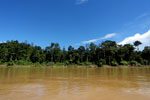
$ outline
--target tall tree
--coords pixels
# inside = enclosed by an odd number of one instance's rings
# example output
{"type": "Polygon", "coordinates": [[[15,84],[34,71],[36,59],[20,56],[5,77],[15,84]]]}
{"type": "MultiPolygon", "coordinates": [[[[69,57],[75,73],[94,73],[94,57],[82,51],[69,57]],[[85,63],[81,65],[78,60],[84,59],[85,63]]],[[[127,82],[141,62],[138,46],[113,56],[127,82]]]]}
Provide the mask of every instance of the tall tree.
{"type": "Polygon", "coordinates": [[[136,46],[138,51],[139,49],[139,47],[138,46],[142,44],[140,41],[135,41],[134,44],[135,48],[136,46]]]}

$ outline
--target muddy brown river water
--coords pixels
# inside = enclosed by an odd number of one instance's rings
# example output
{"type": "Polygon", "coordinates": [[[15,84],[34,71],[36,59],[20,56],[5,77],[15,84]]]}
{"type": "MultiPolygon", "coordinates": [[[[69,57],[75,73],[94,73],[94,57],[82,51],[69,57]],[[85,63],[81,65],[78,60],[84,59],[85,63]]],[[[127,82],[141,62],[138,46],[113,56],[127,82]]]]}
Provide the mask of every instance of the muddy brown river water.
{"type": "Polygon", "coordinates": [[[1,67],[0,70],[0,100],[150,100],[150,67],[136,68],[81,68],[49,68],[43,67],[45,68],[29,67],[15,67],[11,68],[5,67],[1,67]]]}

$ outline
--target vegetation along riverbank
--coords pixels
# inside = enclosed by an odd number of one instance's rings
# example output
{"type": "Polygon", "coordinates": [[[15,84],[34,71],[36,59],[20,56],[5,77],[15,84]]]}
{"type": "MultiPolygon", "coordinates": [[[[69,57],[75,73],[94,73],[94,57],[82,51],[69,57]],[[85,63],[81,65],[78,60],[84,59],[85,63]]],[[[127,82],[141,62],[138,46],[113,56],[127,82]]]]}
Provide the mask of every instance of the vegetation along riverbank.
{"type": "Polygon", "coordinates": [[[9,66],[16,65],[24,65],[43,66],[69,66],[67,65],[76,66],[94,66],[96,65],[100,67],[103,65],[117,66],[120,65],[139,66],[146,66],[150,65],[150,49],[148,46],[143,49],[145,50],[140,51],[137,47],[142,43],[139,41],[135,41],[133,45],[129,44],[121,45],[119,45],[114,41],[107,40],[97,45],[93,43],[89,44],[85,46],[80,46],[76,49],[70,45],[67,49],[65,48],[61,49],[58,43],[51,43],[50,46],[45,47],[44,49],[39,46],[36,46],[32,44],[30,44],[26,42],[20,42],[16,41],[9,41],[2,43],[0,43],[0,64],[9,66]]]}

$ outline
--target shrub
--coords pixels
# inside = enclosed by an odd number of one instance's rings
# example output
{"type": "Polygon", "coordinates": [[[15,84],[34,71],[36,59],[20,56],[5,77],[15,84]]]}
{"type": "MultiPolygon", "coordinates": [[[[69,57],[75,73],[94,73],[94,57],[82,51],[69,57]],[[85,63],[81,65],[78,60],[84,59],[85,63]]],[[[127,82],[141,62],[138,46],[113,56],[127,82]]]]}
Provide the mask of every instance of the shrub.
{"type": "Polygon", "coordinates": [[[137,66],[138,64],[138,62],[136,61],[131,61],[128,63],[132,66],[137,66]]]}
{"type": "Polygon", "coordinates": [[[87,66],[92,65],[92,63],[90,62],[84,62],[84,65],[87,66]]]}
{"type": "Polygon", "coordinates": [[[2,64],[2,61],[0,59],[0,64],[2,64]]]}
{"type": "Polygon", "coordinates": [[[19,60],[14,63],[17,65],[31,65],[33,63],[28,61],[23,60],[19,60]]]}
{"type": "Polygon", "coordinates": [[[46,62],[42,62],[41,64],[42,66],[46,66],[48,64],[46,62]]]}
{"type": "Polygon", "coordinates": [[[54,64],[54,62],[49,62],[45,65],[48,66],[53,66],[54,64]]]}
{"type": "Polygon", "coordinates": [[[62,63],[57,63],[54,65],[59,66],[64,66],[66,64],[62,63]]]}
{"type": "Polygon", "coordinates": [[[37,62],[33,64],[35,67],[40,67],[42,65],[38,62],[37,62]]]}
{"type": "Polygon", "coordinates": [[[100,59],[97,63],[98,67],[100,67],[106,64],[106,60],[104,59],[100,59]]]}
{"type": "Polygon", "coordinates": [[[148,60],[143,60],[144,64],[144,65],[148,65],[148,60]]]}
{"type": "Polygon", "coordinates": [[[64,65],[66,66],[70,64],[69,61],[65,61],[65,64],[64,65]]]}
{"type": "Polygon", "coordinates": [[[80,61],[79,60],[74,63],[80,65],[80,61]]]}
{"type": "Polygon", "coordinates": [[[111,64],[111,66],[118,66],[118,63],[116,61],[112,61],[111,64]]]}
{"type": "Polygon", "coordinates": [[[126,61],[122,61],[121,60],[120,65],[128,65],[128,62],[126,61]]]}
{"type": "Polygon", "coordinates": [[[135,60],[141,64],[143,65],[144,64],[144,60],[140,57],[137,57],[135,60]]]}
{"type": "Polygon", "coordinates": [[[97,65],[98,67],[102,67],[103,65],[103,63],[102,62],[98,62],[97,65]]]}
{"type": "Polygon", "coordinates": [[[137,63],[137,66],[141,66],[141,64],[139,63],[137,63]]]}
{"type": "Polygon", "coordinates": [[[7,66],[14,66],[15,65],[14,61],[9,61],[8,63],[7,61],[7,66]]]}
{"type": "Polygon", "coordinates": [[[78,65],[82,65],[81,66],[85,64],[83,62],[79,62],[81,63],[78,63],[78,65]]]}

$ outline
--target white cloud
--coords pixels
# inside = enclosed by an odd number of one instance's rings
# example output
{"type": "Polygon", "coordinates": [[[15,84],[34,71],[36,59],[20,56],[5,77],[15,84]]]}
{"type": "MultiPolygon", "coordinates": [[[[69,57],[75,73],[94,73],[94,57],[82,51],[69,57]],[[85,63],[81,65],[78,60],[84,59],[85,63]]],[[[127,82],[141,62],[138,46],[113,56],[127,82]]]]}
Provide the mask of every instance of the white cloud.
{"type": "Polygon", "coordinates": [[[101,37],[99,38],[86,41],[83,41],[82,44],[85,44],[92,43],[96,42],[100,40],[111,38],[117,35],[115,34],[117,33],[112,33],[108,34],[103,37],[101,37]]]}
{"type": "Polygon", "coordinates": [[[97,42],[97,41],[101,39],[91,39],[93,40],[84,41],[81,43],[85,44],[97,42]]]}
{"type": "Polygon", "coordinates": [[[82,4],[86,2],[88,2],[88,0],[76,0],[76,4],[82,4]]]}
{"type": "Polygon", "coordinates": [[[114,37],[116,34],[117,33],[110,33],[112,34],[108,34],[101,39],[106,39],[114,37]]]}
{"type": "Polygon", "coordinates": [[[146,46],[150,45],[150,30],[147,32],[142,34],[138,33],[133,36],[128,37],[124,39],[124,40],[119,43],[121,45],[128,44],[128,43],[132,44],[136,41],[138,40],[138,41],[142,42],[142,46],[141,44],[140,49],[143,49],[144,46],[146,46]]]}

